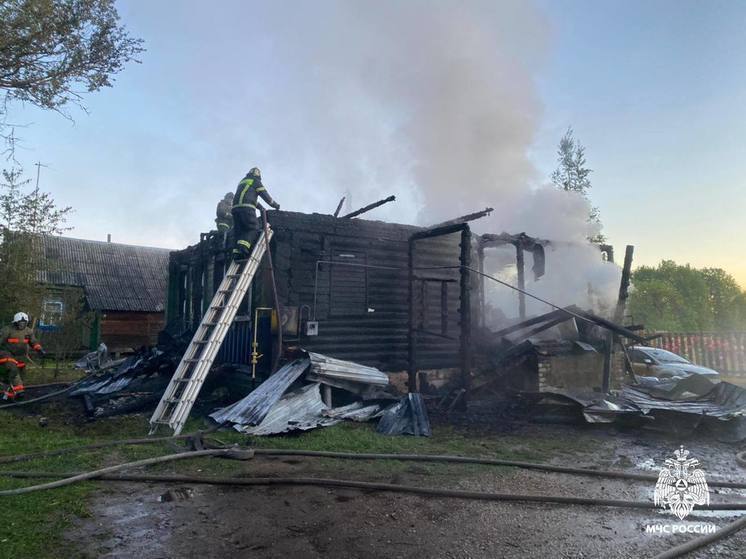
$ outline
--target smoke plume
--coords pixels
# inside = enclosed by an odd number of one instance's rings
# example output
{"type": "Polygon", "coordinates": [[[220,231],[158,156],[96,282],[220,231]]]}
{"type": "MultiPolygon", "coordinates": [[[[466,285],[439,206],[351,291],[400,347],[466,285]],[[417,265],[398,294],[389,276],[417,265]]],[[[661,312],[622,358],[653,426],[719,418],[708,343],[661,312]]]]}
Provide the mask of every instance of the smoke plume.
{"type": "MultiPolygon", "coordinates": [[[[548,52],[550,28],[531,2],[410,0],[398,1],[329,0],[311,3],[262,3],[251,8],[250,25],[236,22],[225,33],[246,33],[245,87],[218,85],[225,102],[245,107],[246,117],[237,123],[233,115],[225,117],[219,128],[223,143],[248,146],[243,160],[261,161],[269,185],[282,185],[276,197],[304,205],[299,209],[331,213],[342,195],[348,195],[348,207],[358,207],[392,193],[399,200],[376,211],[373,218],[427,225],[490,206],[496,208],[491,217],[473,224],[476,231],[520,233],[553,240],[584,242],[589,232],[587,203],[582,197],[545,186],[528,156],[542,113],[534,81],[548,52]]],[[[588,282],[610,299],[617,269],[601,264],[599,252],[588,247],[547,252],[547,276],[529,288],[562,304],[588,304],[588,282]]],[[[495,272],[509,273],[498,261],[495,272]]]]}

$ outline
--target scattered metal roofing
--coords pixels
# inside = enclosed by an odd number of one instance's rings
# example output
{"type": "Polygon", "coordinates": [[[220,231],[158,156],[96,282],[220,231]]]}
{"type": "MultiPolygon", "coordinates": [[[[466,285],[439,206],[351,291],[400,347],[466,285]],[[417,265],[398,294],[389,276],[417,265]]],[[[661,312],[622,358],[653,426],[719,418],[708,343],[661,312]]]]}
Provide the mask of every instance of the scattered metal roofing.
{"type": "Polygon", "coordinates": [[[40,282],[53,285],[83,287],[89,307],[94,310],[160,312],[164,310],[167,286],[170,250],[166,249],[78,239],[51,235],[41,235],[39,239],[40,270],[37,275],[40,282]]]}
{"type": "Polygon", "coordinates": [[[643,413],[647,414],[656,410],[669,410],[684,413],[727,419],[734,417],[746,417],[746,389],[728,382],[721,382],[716,384],[706,393],[687,398],[672,400],[664,399],[656,394],[654,390],[637,386],[625,386],[622,392],[622,399],[638,407],[643,413]]]}
{"type": "Polygon", "coordinates": [[[382,407],[378,404],[365,406],[360,401],[348,405],[330,409],[323,402],[320,391],[320,384],[312,383],[285,395],[274,404],[260,424],[255,426],[245,425],[233,425],[236,430],[243,433],[262,436],[282,433],[299,430],[306,431],[314,428],[334,425],[344,420],[367,421],[376,417],[382,413],[382,407]]]}
{"type": "Polygon", "coordinates": [[[385,386],[389,384],[389,380],[388,376],[377,368],[365,366],[354,362],[337,359],[309,351],[308,354],[311,361],[311,368],[310,373],[314,375],[313,379],[324,383],[324,379],[361,383],[371,385],[385,386]]]}
{"type": "Polygon", "coordinates": [[[332,418],[350,420],[360,422],[364,422],[379,417],[383,414],[383,408],[380,404],[364,405],[363,402],[357,401],[345,406],[329,409],[322,413],[326,416],[332,418]]]}
{"type": "Polygon", "coordinates": [[[590,423],[609,423],[623,419],[627,421],[636,417],[640,425],[676,436],[688,435],[702,425],[718,440],[725,442],[738,442],[746,440],[746,389],[727,382],[713,383],[700,375],[692,375],[683,378],[661,380],[641,376],[641,383],[624,387],[616,397],[599,393],[554,389],[549,393],[542,393],[543,397],[560,397],[579,403],[584,419],[590,423]]]}
{"type": "Polygon", "coordinates": [[[409,434],[417,436],[431,436],[431,430],[427,413],[421,394],[417,393],[410,393],[398,402],[385,410],[380,420],[376,431],[381,434],[390,435],[409,434]]]}
{"type": "Polygon", "coordinates": [[[70,392],[70,396],[78,396],[86,394],[97,396],[106,396],[124,390],[134,381],[149,377],[162,376],[158,374],[163,373],[162,377],[167,382],[170,375],[168,374],[174,366],[169,355],[157,349],[149,349],[142,353],[131,356],[125,359],[114,369],[101,373],[89,375],[77,383],[77,387],[70,392]]]}
{"type": "Polygon", "coordinates": [[[228,422],[240,425],[258,425],[263,421],[275,404],[292,384],[296,380],[303,374],[310,364],[309,359],[298,359],[284,366],[273,374],[257,388],[245,397],[234,404],[218,410],[209,416],[220,424],[228,422]]]}
{"type": "Polygon", "coordinates": [[[274,404],[259,425],[253,426],[247,424],[241,425],[234,425],[235,429],[246,434],[259,435],[267,435],[278,434],[295,430],[309,430],[317,427],[333,425],[340,422],[341,418],[324,417],[323,412],[328,409],[321,399],[320,384],[312,383],[285,395],[274,404]]]}

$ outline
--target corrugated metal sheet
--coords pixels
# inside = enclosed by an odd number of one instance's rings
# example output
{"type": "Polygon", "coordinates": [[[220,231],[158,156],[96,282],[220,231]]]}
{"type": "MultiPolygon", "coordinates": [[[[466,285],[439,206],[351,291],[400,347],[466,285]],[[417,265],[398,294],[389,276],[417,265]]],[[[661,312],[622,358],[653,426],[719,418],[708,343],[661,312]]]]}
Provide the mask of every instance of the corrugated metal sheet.
{"type": "Polygon", "coordinates": [[[284,396],[274,404],[260,424],[255,426],[247,425],[234,425],[235,429],[246,434],[259,435],[266,435],[277,434],[297,430],[307,430],[322,426],[329,426],[341,422],[338,418],[325,417],[322,412],[328,409],[324,404],[321,397],[319,384],[310,384],[284,396]]]}
{"type": "Polygon", "coordinates": [[[702,415],[724,419],[739,416],[746,416],[746,389],[726,382],[717,383],[708,394],[693,398],[674,400],[666,400],[654,395],[651,390],[640,387],[624,386],[621,397],[624,401],[634,405],[646,414],[656,410],[668,410],[697,415],[702,415]]]}
{"type": "Polygon", "coordinates": [[[349,361],[340,360],[317,353],[308,351],[308,353],[311,363],[311,372],[322,382],[326,379],[360,383],[370,385],[385,386],[389,384],[389,376],[375,368],[362,365],[349,361]]]}
{"type": "Polygon", "coordinates": [[[431,436],[431,430],[427,413],[423,399],[419,393],[410,393],[399,402],[393,405],[384,412],[378,425],[376,432],[387,435],[395,435],[408,434],[418,436],[431,436]]]}
{"type": "Polygon", "coordinates": [[[358,401],[347,405],[331,409],[323,412],[325,416],[332,418],[350,420],[360,422],[365,422],[383,415],[383,408],[380,404],[366,405],[362,402],[358,401]]]}
{"type": "Polygon", "coordinates": [[[275,404],[292,384],[296,380],[306,371],[310,364],[310,359],[300,359],[292,362],[279,369],[256,389],[241,400],[231,405],[216,411],[209,416],[220,424],[228,422],[243,425],[257,425],[261,423],[275,404]]]}
{"type": "Polygon", "coordinates": [[[366,406],[359,402],[336,408],[330,409],[323,403],[320,392],[320,387],[319,383],[313,383],[285,395],[275,403],[267,415],[258,426],[242,425],[234,425],[235,429],[246,434],[259,435],[270,435],[299,430],[309,430],[314,428],[334,425],[343,420],[362,421],[367,421],[378,416],[382,411],[379,405],[370,405],[366,406]]]}
{"type": "Polygon", "coordinates": [[[40,248],[39,253],[41,271],[37,274],[39,281],[47,284],[76,286],[84,288],[89,306],[95,310],[152,312],[164,312],[167,285],[169,256],[170,250],[48,235],[39,237],[40,248]]]}

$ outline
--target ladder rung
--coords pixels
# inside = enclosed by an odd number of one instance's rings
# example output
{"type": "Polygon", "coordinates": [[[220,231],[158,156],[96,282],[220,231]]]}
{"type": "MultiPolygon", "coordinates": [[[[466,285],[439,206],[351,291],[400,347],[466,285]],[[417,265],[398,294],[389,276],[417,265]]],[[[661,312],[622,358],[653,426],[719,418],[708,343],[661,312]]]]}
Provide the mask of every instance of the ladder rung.
{"type": "Polygon", "coordinates": [[[182,402],[189,402],[193,401],[192,399],[174,398],[168,398],[163,401],[170,404],[174,404],[182,402]]]}

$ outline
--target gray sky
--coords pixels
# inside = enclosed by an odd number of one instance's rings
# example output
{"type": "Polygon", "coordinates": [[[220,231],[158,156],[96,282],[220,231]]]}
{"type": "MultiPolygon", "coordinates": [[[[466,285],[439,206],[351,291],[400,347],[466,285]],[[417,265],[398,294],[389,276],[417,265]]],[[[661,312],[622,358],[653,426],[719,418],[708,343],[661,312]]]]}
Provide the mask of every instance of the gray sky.
{"type": "Polygon", "coordinates": [[[18,105],[11,107],[12,121],[30,124],[17,133],[24,138],[20,158],[32,176],[36,160],[43,163],[41,187],[75,210],[73,236],[103,240],[109,232],[115,241],[178,248],[194,242],[213,225],[215,203],[254,165],[260,166],[271,193],[287,210],[331,212],[344,194],[356,208],[393,192],[399,200],[369,215],[381,219],[426,224],[491,205],[498,211],[482,228],[577,239],[585,234],[583,203],[544,188],[554,163],[556,144],[569,124],[586,147],[594,187],[592,193],[612,244],[635,243],[637,263],[655,264],[662,258],[726,268],[746,286],[746,267],[735,244],[743,235],[746,198],[743,194],[746,65],[745,5],[733,2],[371,2],[222,2],[217,3],[131,0],[117,3],[128,30],[147,41],[141,64],[127,67],[112,89],[85,97],[89,114],[71,110],[74,121],[18,105]]]}

